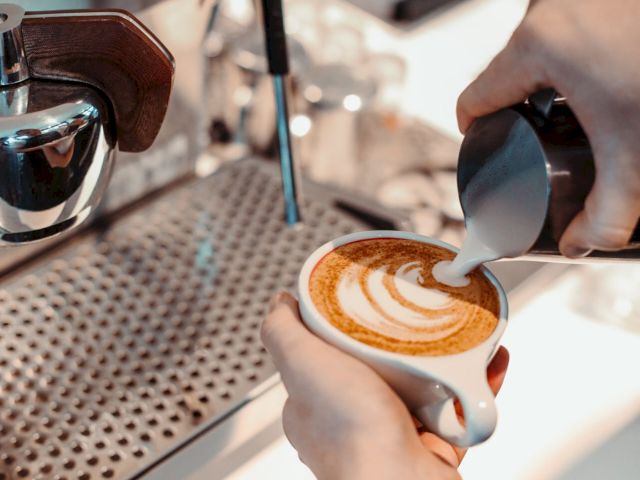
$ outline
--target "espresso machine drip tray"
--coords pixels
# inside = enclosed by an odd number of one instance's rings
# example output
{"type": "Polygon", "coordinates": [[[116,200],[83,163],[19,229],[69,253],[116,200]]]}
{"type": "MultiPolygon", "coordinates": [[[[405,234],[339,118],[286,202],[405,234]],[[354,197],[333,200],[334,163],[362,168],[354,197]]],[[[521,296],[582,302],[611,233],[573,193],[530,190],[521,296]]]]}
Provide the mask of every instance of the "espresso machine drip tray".
{"type": "Polygon", "coordinates": [[[277,381],[276,372],[259,340],[259,330],[271,296],[281,289],[293,289],[302,263],[317,246],[337,236],[371,226],[310,194],[303,202],[306,226],[292,229],[285,225],[279,176],[273,164],[248,159],[225,166],[215,175],[183,184],[158,199],[78,236],[2,280],[0,299],[0,479],[26,478],[87,479],[138,477],[189,440],[222,422],[267,382],[277,381]]]}

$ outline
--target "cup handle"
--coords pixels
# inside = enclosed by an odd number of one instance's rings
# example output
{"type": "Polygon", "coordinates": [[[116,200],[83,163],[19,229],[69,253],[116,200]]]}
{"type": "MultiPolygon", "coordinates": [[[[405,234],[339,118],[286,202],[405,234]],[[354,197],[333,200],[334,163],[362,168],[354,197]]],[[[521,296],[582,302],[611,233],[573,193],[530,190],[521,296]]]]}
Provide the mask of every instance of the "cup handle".
{"type": "Polygon", "coordinates": [[[471,375],[454,382],[447,382],[447,387],[460,401],[464,415],[464,426],[459,422],[455,409],[453,397],[446,399],[438,403],[425,405],[415,410],[416,417],[431,431],[445,440],[460,447],[469,447],[481,443],[490,437],[495,429],[497,421],[497,412],[494,395],[490,388],[484,371],[475,375],[471,375]]]}

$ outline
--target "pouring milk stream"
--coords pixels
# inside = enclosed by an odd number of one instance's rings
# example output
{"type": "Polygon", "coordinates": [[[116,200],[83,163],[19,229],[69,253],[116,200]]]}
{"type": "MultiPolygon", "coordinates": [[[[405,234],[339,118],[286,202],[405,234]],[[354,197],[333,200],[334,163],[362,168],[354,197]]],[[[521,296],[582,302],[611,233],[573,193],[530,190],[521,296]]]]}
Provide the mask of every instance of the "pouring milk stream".
{"type": "Polygon", "coordinates": [[[504,258],[520,256],[531,246],[540,233],[541,223],[540,218],[544,219],[547,207],[547,182],[545,169],[534,163],[519,160],[517,155],[509,155],[508,149],[522,141],[520,129],[515,128],[510,133],[504,148],[498,150],[488,159],[472,178],[462,193],[461,201],[465,207],[466,225],[467,234],[459,253],[453,262],[445,261],[434,266],[432,274],[440,282],[457,288],[468,284],[467,274],[484,263],[504,258]]]}

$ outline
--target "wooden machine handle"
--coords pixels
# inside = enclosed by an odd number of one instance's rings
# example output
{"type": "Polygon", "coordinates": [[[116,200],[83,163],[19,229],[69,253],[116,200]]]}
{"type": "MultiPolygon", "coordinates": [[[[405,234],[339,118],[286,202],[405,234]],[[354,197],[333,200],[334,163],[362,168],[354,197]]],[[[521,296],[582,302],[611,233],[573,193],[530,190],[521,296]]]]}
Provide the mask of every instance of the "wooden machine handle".
{"type": "Polygon", "coordinates": [[[120,150],[128,152],[139,152],[148,149],[155,139],[163,122],[169,101],[175,68],[173,57],[157,38],[131,14],[122,10],[85,10],[79,11],[30,12],[26,14],[22,22],[22,33],[27,60],[32,78],[67,81],[75,81],[91,85],[105,94],[110,101],[115,119],[115,127],[120,150]]]}

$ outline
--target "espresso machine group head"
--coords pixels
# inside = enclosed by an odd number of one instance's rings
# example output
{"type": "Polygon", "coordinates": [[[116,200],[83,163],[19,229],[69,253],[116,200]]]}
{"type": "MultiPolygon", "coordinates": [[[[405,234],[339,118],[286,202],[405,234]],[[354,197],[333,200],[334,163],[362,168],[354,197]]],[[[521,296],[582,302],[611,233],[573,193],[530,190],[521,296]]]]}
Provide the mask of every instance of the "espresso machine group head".
{"type": "Polygon", "coordinates": [[[119,10],[27,12],[17,5],[0,4],[0,246],[30,243],[57,235],[81,223],[95,210],[107,186],[113,168],[115,151],[140,152],[151,146],[163,122],[169,101],[174,73],[173,57],[153,34],[128,12],[119,10]]]}

